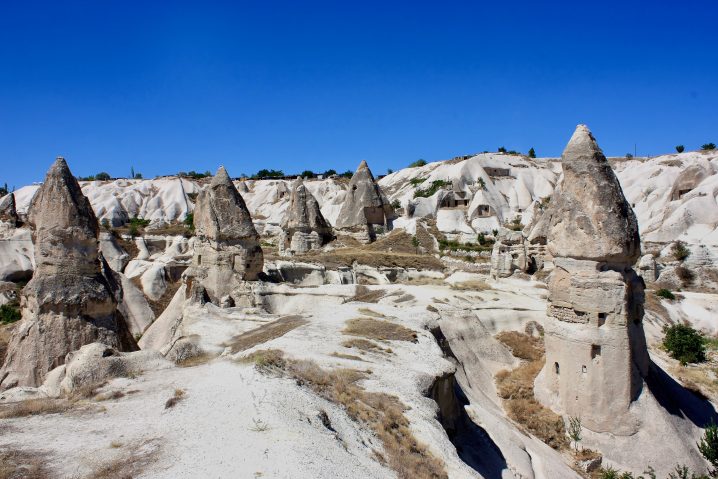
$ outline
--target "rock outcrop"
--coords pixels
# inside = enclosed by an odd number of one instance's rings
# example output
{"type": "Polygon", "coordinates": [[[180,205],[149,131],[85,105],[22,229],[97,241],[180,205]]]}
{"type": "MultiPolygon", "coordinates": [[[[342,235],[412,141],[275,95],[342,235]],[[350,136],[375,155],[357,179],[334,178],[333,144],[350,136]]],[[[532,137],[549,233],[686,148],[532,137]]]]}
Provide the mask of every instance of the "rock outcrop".
{"type": "Polygon", "coordinates": [[[242,282],[256,280],[263,267],[263,252],[260,245],[259,237],[244,201],[232,182],[224,167],[220,167],[209,186],[202,190],[198,195],[194,212],[194,222],[197,238],[195,243],[192,265],[183,275],[190,290],[201,285],[215,304],[219,304],[225,296],[232,296],[237,303],[237,290],[242,288],[242,282]]]}
{"type": "Polygon", "coordinates": [[[358,239],[373,241],[375,237],[374,225],[383,226],[386,231],[391,230],[395,217],[395,213],[389,201],[376,182],[366,162],[363,159],[350,181],[343,204],[336,222],[336,228],[355,230],[359,235],[358,239]]]}
{"type": "Polygon", "coordinates": [[[526,272],[528,263],[527,252],[524,238],[521,231],[513,231],[505,228],[501,228],[494,244],[491,257],[491,265],[490,276],[495,279],[511,276],[517,270],[526,272]]]}
{"type": "Polygon", "coordinates": [[[629,408],[640,392],[649,367],[649,361],[642,324],[644,295],[643,283],[632,268],[640,254],[640,241],[636,219],[610,166],[587,127],[579,125],[562,155],[564,178],[558,186],[543,220],[547,222],[547,248],[554,257],[555,268],[549,279],[549,301],[545,326],[546,363],[536,382],[536,395],[539,400],[556,411],[569,416],[581,417],[583,425],[593,431],[625,435],[635,433],[638,425],[629,415],[629,408]]]}
{"type": "Polygon", "coordinates": [[[98,242],[98,222],[88,200],[83,194],[77,181],[70,171],[64,159],[58,158],[48,172],[44,182],[33,198],[29,212],[29,224],[34,227],[35,271],[32,279],[22,291],[21,304],[23,317],[10,342],[5,362],[0,372],[0,390],[15,386],[37,386],[41,384],[47,372],[63,363],[67,354],[93,342],[101,342],[121,350],[133,350],[137,347],[117,306],[122,296],[122,289],[105,261],[100,256],[98,242]]]}
{"type": "Polygon", "coordinates": [[[317,200],[307,188],[302,179],[298,178],[293,185],[286,215],[281,225],[282,231],[279,240],[279,252],[284,255],[301,254],[321,247],[332,239],[332,229],[322,214],[317,200]]]}
{"type": "Polygon", "coordinates": [[[8,224],[12,226],[17,226],[19,222],[18,214],[16,208],[16,204],[15,197],[14,193],[10,193],[4,197],[0,201],[0,223],[4,223],[8,224]]]}

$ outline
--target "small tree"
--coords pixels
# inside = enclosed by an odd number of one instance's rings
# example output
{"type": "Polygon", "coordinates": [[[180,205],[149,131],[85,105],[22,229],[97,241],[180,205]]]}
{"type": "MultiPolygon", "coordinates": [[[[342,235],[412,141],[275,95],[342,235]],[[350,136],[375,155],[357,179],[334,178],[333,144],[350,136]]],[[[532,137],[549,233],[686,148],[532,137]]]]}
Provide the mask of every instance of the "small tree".
{"type": "Polygon", "coordinates": [[[697,444],[699,450],[706,460],[711,464],[713,468],[710,472],[711,477],[718,477],[718,427],[712,421],[705,429],[703,437],[697,444]]]}
{"type": "Polygon", "coordinates": [[[690,254],[690,250],[686,246],[684,242],[680,241],[676,241],[671,247],[671,251],[673,255],[676,260],[681,261],[685,260],[690,254]]]}
{"type": "Polygon", "coordinates": [[[498,152],[501,153],[506,153],[507,151],[505,147],[502,146],[498,148],[498,152]]]}
{"type": "Polygon", "coordinates": [[[535,148],[531,147],[528,152],[528,157],[531,158],[536,158],[536,154],[534,149],[535,148]]]}
{"type": "Polygon", "coordinates": [[[135,178],[135,174],[134,167],[131,167],[131,173],[130,178],[134,179],[135,178]]]}
{"type": "Polygon", "coordinates": [[[568,433],[569,437],[573,443],[576,451],[579,451],[579,444],[582,439],[582,425],[580,417],[569,417],[569,422],[568,433]]]}
{"type": "Polygon", "coordinates": [[[680,153],[684,152],[684,145],[677,145],[675,148],[678,153],[680,153]]]}
{"type": "Polygon", "coordinates": [[[715,150],[716,148],[716,147],[715,143],[711,143],[713,142],[704,144],[701,146],[701,150],[715,150]]]}
{"type": "Polygon", "coordinates": [[[425,166],[427,163],[424,159],[420,159],[414,162],[409,165],[410,168],[419,167],[425,166]]]}
{"type": "Polygon", "coordinates": [[[299,176],[307,178],[312,178],[316,176],[314,172],[310,170],[306,170],[301,173],[300,174],[299,176]]]}
{"type": "Polygon", "coordinates": [[[5,183],[3,187],[0,187],[0,197],[7,195],[9,193],[7,183],[5,183]]]}
{"type": "Polygon", "coordinates": [[[477,239],[478,243],[482,246],[486,244],[486,240],[485,235],[483,232],[478,234],[477,239]]]}
{"type": "Polygon", "coordinates": [[[396,209],[400,209],[401,208],[401,204],[399,200],[398,199],[394,199],[391,204],[392,208],[396,209]]]}
{"type": "Polygon", "coordinates": [[[412,236],[412,244],[415,249],[416,253],[417,254],[418,254],[418,250],[420,243],[416,236],[412,236]]]}
{"type": "Polygon", "coordinates": [[[486,184],[483,178],[479,178],[478,180],[478,184],[481,190],[483,190],[486,188],[486,184]]]}
{"type": "Polygon", "coordinates": [[[664,329],[665,336],[663,341],[663,345],[673,358],[678,360],[683,365],[690,363],[698,363],[706,361],[705,341],[702,335],[698,331],[687,325],[681,324],[677,324],[664,329]]]}
{"type": "Polygon", "coordinates": [[[393,169],[389,168],[387,170],[387,174],[389,175],[393,173],[393,169]]]}
{"type": "Polygon", "coordinates": [[[95,175],[95,179],[99,181],[107,181],[111,179],[111,177],[108,173],[104,172],[100,172],[95,175]]]}
{"type": "Polygon", "coordinates": [[[633,154],[629,153],[628,152],[625,156],[625,158],[629,160],[633,158],[633,154]]]}

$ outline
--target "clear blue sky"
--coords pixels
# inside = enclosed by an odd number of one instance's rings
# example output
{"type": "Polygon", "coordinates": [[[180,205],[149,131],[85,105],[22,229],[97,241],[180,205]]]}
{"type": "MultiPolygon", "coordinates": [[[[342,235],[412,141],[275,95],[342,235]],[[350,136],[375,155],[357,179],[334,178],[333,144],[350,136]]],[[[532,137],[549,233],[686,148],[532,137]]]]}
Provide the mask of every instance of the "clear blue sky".
{"type": "Polygon", "coordinates": [[[376,174],[402,167],[421,157],[429,161],[501,147],[525,151],[533,145],[540,156],[559,155],[577,123],[588,123],[607,155],[624,155],[637,143],[639,155],[669,152],[680,142],[690,149],[718,139],[718,1],[660,1],[546,2],[375,1],[139,2],[126,0],[50,1],[2,1],[0,12],[0,181],[17,186],[40,180],[56,155],[65,155],[75,174],[84,176],[104,170],[115,176],[128,176],[131,166],[146,177],[186,170],[214,170],[223,163],[233,175],[269,167],[295,173],[304,169],[353,169],[365,158],[376,174]]]}

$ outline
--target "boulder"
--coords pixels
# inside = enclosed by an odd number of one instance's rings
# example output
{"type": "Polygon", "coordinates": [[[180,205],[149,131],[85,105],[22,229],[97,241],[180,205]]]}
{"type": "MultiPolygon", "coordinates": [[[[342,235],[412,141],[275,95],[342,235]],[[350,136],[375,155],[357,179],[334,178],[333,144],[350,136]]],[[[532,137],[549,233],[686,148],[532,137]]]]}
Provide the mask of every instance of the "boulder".
{"type": "Polygon", "coordinates": [[[0,199],[0,222],[6,223],[16,227],[19,223],[19,219],[16,207],[15,197],[14,193],[9,193],[0,199]]]}

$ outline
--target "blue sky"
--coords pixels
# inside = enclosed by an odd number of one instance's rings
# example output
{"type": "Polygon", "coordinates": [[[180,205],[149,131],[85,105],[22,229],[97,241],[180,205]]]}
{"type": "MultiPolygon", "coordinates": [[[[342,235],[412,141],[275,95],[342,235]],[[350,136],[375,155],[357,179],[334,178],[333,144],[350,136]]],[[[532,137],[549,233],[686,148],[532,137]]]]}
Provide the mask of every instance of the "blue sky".
{"type": "Polygon", "coordinates": [[[718,137],[718,1],[514,2],[407,1],[317,2],[149,2],[93,0],[1,2],[0,12],[0,183],[18,186],[40,180],[56,155],[64,155],[77,176],[107,171],[114,176],[128,176],[131,166],[146,177],[186,170],[214,170],[223,163],[233,176],[271,167],[293,173],[306,169],[353,169],[365,158],[376,174],[403,167],[420,157],[430,161],[501,147],[524,151],[533,146],[540,157],[559,155],[577,123],[588,123],[607,155],[622,155],[636,148],[639,154],[669,153],[677,143],[693,149],[718,137]]]}

